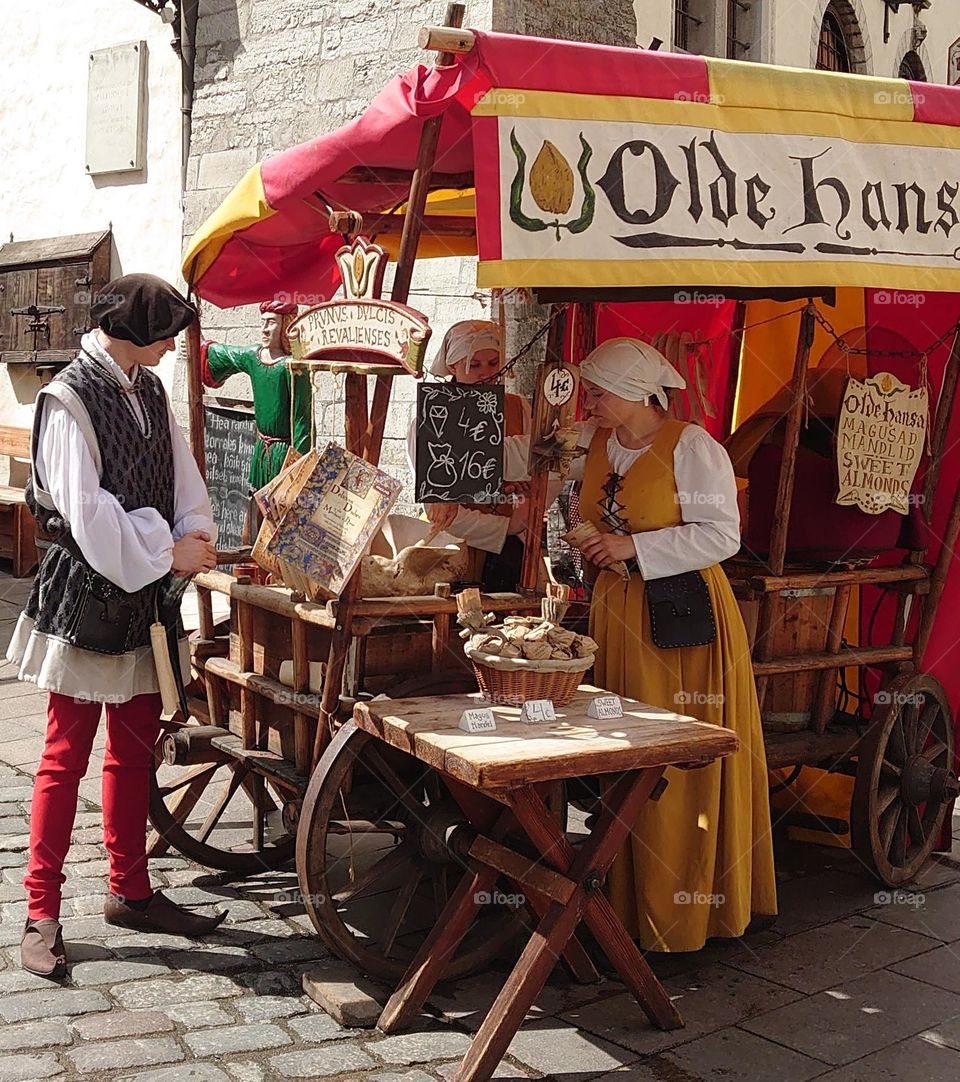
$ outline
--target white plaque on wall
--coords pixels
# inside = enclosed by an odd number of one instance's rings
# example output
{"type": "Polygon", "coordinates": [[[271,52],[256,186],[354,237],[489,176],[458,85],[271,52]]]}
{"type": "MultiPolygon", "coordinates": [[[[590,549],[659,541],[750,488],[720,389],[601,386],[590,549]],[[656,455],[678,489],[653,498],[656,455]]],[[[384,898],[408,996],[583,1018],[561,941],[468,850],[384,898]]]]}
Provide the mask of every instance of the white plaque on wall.
{"type": "Polygon", "coordinates": [[[119,172],[137,171],[144,168],[146,67],[147,48],[145,40],[92,51],[89,55],[86,143],[86,172],[91,175],[119,172]]]}

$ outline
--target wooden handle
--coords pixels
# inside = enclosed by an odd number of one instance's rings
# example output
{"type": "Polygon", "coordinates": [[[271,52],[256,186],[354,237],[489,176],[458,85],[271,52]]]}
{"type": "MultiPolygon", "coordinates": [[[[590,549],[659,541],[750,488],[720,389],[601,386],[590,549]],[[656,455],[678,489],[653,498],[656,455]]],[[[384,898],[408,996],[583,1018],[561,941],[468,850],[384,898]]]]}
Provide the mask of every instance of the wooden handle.
{"type": "Polygon", "coordinates": [[[418,35],[418,44],[421,49],[443,53],[458,54],[467,54],[473,50],[475,43],[475,36],[472,31],[458,28],[426,26],[421,28],[418,35]]]}

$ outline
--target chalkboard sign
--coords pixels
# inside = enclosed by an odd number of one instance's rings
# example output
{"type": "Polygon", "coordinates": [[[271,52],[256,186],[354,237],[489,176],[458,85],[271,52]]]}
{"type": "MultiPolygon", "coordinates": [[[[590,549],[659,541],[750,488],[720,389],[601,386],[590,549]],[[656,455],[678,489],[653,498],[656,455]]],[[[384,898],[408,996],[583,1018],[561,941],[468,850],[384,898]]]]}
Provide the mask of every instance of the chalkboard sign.
{"type": "Polygon", "coordinates": [[[416,499],[421,502],[496,503],[501,494],[503,475],[504,388],[496,385],[468,385],[453,383],[422,384],[418,387],[417,410],[416,499]]]}
{"type": "Polygon", "coordinates": [[[221,549],[238,548],[242,542],[241,537],[249,501],[249,469],[256,438],[256,428],[252,410],[207,406],[205,410],[205,438],[207,485],[214,516],[219,532],[217,546],[221,549]]]}

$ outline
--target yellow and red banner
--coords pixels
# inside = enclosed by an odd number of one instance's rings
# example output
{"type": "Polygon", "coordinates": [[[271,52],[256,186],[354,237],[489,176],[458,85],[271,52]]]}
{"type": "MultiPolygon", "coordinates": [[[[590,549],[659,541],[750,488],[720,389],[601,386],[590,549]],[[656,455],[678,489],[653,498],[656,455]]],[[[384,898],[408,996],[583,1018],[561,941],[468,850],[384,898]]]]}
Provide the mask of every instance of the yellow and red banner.
{"type": "Polygon", "coordinates": [[[646,78],[637,80],[638,95],[603,91],[625,89],[608,68],[566,83],[586,92],[493,85],[473,108],[481,286],[614,288],[681,286],[753,287],[843,285],[939,290],[960,288],[960,130],[960,96],[949,88],[907,82],[768,67],[699,58],[657,70],[656,54],[639,54],[647,64],[646,78]]]}

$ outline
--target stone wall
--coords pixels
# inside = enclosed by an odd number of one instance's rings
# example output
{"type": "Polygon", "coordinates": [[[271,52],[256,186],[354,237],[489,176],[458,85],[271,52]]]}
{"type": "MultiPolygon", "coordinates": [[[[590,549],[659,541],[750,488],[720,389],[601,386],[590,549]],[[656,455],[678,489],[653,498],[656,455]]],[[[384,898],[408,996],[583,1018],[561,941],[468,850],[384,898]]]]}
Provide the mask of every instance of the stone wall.
{"type": "MultiPolygon", "coordinates": [[[[391,77],[425,60],[415,43],[420,26],[443,21],[444,0],[400,0],[388,6],[373,0],[340,0],[335,4],[314,0],[201,0],[197,40],[197,65],[192,144],[185,201],[184,242],[250,166],[266,156],[336,128],[357,116],[391,77]]],[[[569,0],[509,3],[504,0],[482,0],[469,5],[466,24],[476,28],[633,45],[636,25],[632,5],[624,0],[585,4],[569,0]]],[[[409,302],[429,315],[437,342],[450,324],[464,318],[494,316],[489,295],[477,293],[474,259],[421,261],[415,271],[409,302]]],[[[381,462],[399,476],[407,476],[403,439],[413,410],[415,382],[403,378],[396,380],[381,462]]],[[[221,311],[207,304],[202,315],[205,334],[222,342],[256,341],[258,319],[255,306],[221,311]]],[[[342,389],[332,377],[319,376],[316,397],[318,437],[343,438],[342,389]]],[[[512,332],[508,342],[520,341],[544,316],[533,306],[526,306],[512,332]]],[[[246,377],[235,377],[218,392],[218,397],[250,400],[246,377]]],[[[186,423],[186,384],[183,364],[179,365],[174,397],[179,419],[186,423]]],[[[409,497],[400,509],[412,509],[409,497]]],[[[384,294],[389,296],[389,270],[384,294]]]]}

